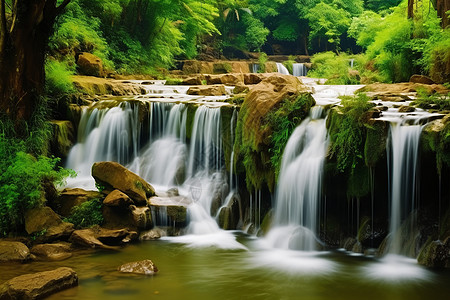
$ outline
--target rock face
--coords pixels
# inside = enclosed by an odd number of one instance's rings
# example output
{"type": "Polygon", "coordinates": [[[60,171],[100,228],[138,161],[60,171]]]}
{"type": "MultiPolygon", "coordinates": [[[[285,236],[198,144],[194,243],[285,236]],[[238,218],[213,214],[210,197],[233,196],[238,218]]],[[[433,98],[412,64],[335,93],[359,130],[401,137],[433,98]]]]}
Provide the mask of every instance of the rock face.
{"type": "Polygon", "coordinates": [[[423,248],[418,257],[418,263],[429,267],[442,268],[446,267],[450,267],[450,236],[443,241],[432,241],[426,244],[423,248]]]}
{"type": "Polygon", "coordinates": [[[72,250],[70,244],[66,243],[57,243],[53,244],[40,244],[36,245],[31,249],[31,253],[36,256],[37,260],[44,260],[57,261],[66,259],[72,256],[72,250]]]}
{"type": "Polygon", "coordinates": [[[75,271],[70,268],[62,267],[52,271],[48,271],[32,274],[28,274],[16,277],[4,283],[0,288],[0,299],[41,299],[62,290],[70,288],[78,285],[78,277],[75,271]]]}
{"type": "Polygon", "coordinates": [[[232,86],[235,86],[239,84],[243,84],[244,82],[244,75],[240,73],[234,73],[232,74],[209,75],[205,75],[205,78],[208,85],[221,84],[232,86]]]}
{"type": "Polygon", "coordinates": [[[221,96],[226,94],[225,86],[221,85],[211,85],[205,86],[207,85],[203,86],[198,86],[190,87],[187,92],[188,95],[211,96],[221,96]]]}
{"type": "Polygon", "coordinates": [[[50,143],[51,145],[52,153],[59,157],[67,157],[68,154],[75,141],[74,136],[74,127],[71,121],[66,121],[54,120],[49,122],[51,123],[53,131],[53,135],[50,143]]]}
{"type": "Polygon", "coordinates": [[[426,84],[430,85],[435,83],[432,79],[424,75],[419,75],[415,74],[417,75],[412,75],[410,79],[410,82],[415,83],[426,84]]]}
{"type": "Polygon", "coordinates": [[[103,66],[102,62],[100,58],[90,53],[85,52],[81,52],[78,56],[76,63],[81,74],[89,76],[104,77],[104,73],[103,66]]]}
{"type": "Polygon", "coordinates": [[[148,183],[140,177],[127,169],[118,163],[114,162],[97,162],[92,167],[92,175],[98,184],[104,185],[107,189],[118,189],[130,197],[138,205],[146,205],[148,197],[154,196],[155,194],[154,188],[148,183]]]}
{"type": "Polygon", "coordinates": [[[78,91],[85,94],[94,95],[113,95],[118,96],[135,95],[146,94],[145,88],[137,84],[116,80],[101,78],[97,78],[89,76],[72,76],[72,80],[75,87],[78,91]]]}
{"type": "Polygon", "coordinates": [[[70,223],[64,222],[61,219],[50,207],[42,207],[29,210],[25,214],[25,228],[28,234],[44,233],[40,237],[39,235],[38,240],[43,241],[52,241],[52,240],[68,238],[74,230],[74,225],[70,223]]]}
{"type": "Polygon", "coordinates": [[[239,199],[237,195],[233,195],[233,196],[230,200],[226,206],[222,207],[219,213],[219,226],[225,230],[229,230],[236,229],[238,225],[240,218],[240,210],[239,199]]]}
{"type": "Polygon", "coordinates": [[[139,229],[149,229],[152,225],[151,211],[149,207],[145,206],[146,207],[137,207],[131,204],[130,209],[134,226],[139,229]]]}
{"type": "Polygon", "coordinates": [[[113,250],[117,249],[117,245],[130,242],[137,239],[138,237],[137,233],[130,231],[126,229],[116,230],[110,230],[102,228],[91,228],[89,229],[78,230],[74,231],[70,239],[73,243],[79,246],[91,248],[97,248],[104,249],[113,250]]]}
{"type": "MultiPolygon", "coordinates": [[[[155,211],[155,215],[157,219],[155,222],[159,220],[165,223],[170,224],[180,225],[180,226],[185,224],[187,220],[187,206],[191,203],[190,199],[180,196],[176,196],[174,197],[152,197],[149,203],[152,211],[155,211]],[[164,218],[165,216],[166,220],[160,220],[164,218]]],[[[155,225],[167,225],[165,224],[160,224],[156,223],[155,225]]]]}
{"type": "Polygon", "coordinates": [[[30,257],[30,251],[27,246],[22,243],[18,242],[4,241],[0,241],[0,263],[7,262],[23,262],[29,259],[30,257]]]}
{"type": "Polygon", "coordinates": [[[128,273],[147,275],[153,275],[157,273],[158,271],[157,267],[154,264],[151,260],[145,260],[141,261],[127,263],[122,265],[118,268],[119,272],[128,273]]]}

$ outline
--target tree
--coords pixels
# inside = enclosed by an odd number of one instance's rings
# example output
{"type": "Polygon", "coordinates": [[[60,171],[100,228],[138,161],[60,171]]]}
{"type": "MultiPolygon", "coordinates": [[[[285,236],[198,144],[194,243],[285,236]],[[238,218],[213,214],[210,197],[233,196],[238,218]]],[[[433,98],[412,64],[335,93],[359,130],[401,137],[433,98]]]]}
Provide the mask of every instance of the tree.
{"type": "Polygon", "coordinates": [[[46,49],[49,38],[53,31],[53,27],[57,16],[61,14],[70,0],[59,1],[59,6],[56,0],[0,0],[0,111],[16,121],[27,121],[31,118],[43,91],[45,80],[44,66],[46,49]]]}
{"type": "Polygon", "coordinates": [[[437,11],[438,15],[441,19],[441,22],[442,28],[445,28],[450,25],[450,15],[448,15],[448,11],[450,11],[450,1],[448,0],[435,0],[433,2],[437,11]]]}

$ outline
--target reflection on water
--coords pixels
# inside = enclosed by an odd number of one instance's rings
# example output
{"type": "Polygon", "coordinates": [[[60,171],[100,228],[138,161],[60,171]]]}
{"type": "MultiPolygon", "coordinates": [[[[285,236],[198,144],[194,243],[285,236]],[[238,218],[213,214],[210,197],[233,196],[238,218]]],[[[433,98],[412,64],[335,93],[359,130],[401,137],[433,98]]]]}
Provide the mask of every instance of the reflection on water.
{"type": "Polygon", "coordinates": [[[258,242],[236,233],[238,241],[250,250],[228,250],[211,247],[207,248],[192,248],[169,241],[151,241],[128,246],[118,252],[86,252],[61,262],[34,263],[14,265],[0,265],[0,283],[18,275],[52,269],[62,266],[72,267],[78,274],[80,279],[78,287],[53,295],[48,299],[146,299],[150,298],[167,299],[331,299],[447,299],[450,292],[450,272],[446,271],[435,273],[420,267],[414,262],[395,259],[393,264],[389,257],[384,260],[364,257],[354,257],[342,252],[304,252],[285,250],[268,250],[259,247],[258,242]],[[118,273],[117,268],[123,263],[151,258],[161,271],[155,277],[145,277],[118,273]]]}

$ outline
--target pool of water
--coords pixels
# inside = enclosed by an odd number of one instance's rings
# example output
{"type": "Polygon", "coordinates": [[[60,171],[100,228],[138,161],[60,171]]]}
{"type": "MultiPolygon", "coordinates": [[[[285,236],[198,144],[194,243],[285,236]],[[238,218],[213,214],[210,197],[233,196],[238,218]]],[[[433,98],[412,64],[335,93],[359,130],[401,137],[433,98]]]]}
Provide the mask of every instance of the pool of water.
{"type": "Polygon", "coordinates": [[[67,260],[58,262],[38,262],[16,265],[0,265],[0,283],[18,275],[52,269],[62,266],[72,267],[79,274],[79,286],[53,295],[49,299],[214,299],[375,299],[447,299],[450,294],[450,271],[434,271],[420,267],[414,260],[392,257],[381,260],[362,256],[355,256],[343,251],[319,252],[304,252],[269,249],[261,246],[261,241],[235,232],[239,240],[248,250],[226,250],[215,248],[192,248],[173,240],[148,241],[128,246],[117,252],[89,251],[77,255],[67,260]],[[123,263],[151,258],[160,271],[156,276],[141,276],[118,273],[117,268],[123,263]]]}

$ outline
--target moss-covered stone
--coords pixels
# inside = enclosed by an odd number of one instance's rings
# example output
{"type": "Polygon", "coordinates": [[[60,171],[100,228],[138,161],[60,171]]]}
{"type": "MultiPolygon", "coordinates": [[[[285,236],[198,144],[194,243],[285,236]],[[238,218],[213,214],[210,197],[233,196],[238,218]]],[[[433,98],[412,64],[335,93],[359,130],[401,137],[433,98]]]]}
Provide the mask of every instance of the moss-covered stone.
{"type": "Polygon", "coordinates": [[[365,164],[370,167],[375,167],[380,160],[385,157],[386,153],[386,148],[387,140],[388,136],[389,126],[386,122],[380,121],[376,121],[371,125],[366,127],[366,135],[364,147],[364,154],[365,164]]]}

